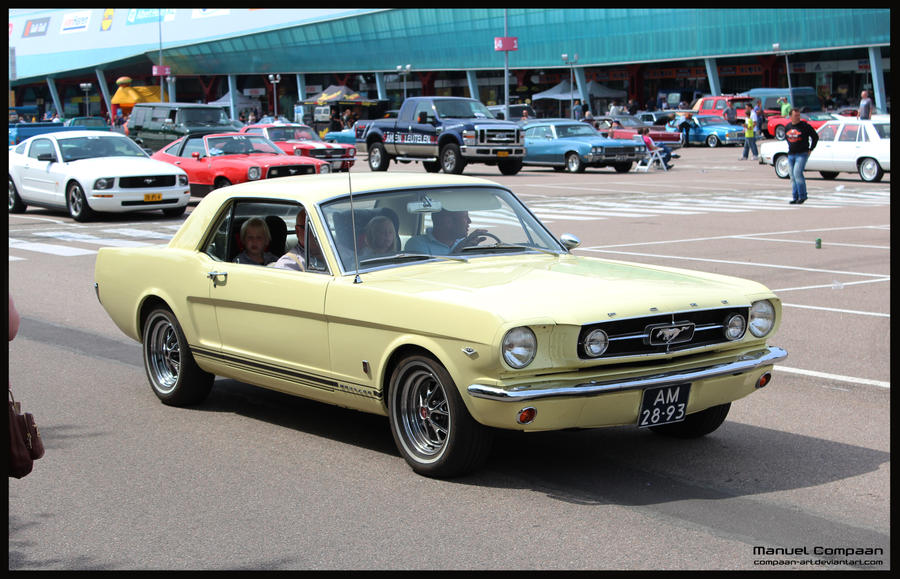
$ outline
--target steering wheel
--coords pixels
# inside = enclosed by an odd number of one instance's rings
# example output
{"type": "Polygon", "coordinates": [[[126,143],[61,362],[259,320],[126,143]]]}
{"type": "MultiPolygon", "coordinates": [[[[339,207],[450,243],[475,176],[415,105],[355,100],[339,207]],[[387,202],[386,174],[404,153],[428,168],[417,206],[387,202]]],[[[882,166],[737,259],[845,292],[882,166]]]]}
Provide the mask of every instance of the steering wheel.
{"type": "Polygon", "coordinates": [[[498,245],[503,243],[500,238],[493,234],[485,231],[483,231],[475,235],[467,236],[456,242],[450,250],[450,253],[457,253],[466,247],[473,247],[479,245],[478,237],[488,237],[494,239],[498,245]],[[467,245],[462,245],[467,239],[474,243],[467,245]]]}

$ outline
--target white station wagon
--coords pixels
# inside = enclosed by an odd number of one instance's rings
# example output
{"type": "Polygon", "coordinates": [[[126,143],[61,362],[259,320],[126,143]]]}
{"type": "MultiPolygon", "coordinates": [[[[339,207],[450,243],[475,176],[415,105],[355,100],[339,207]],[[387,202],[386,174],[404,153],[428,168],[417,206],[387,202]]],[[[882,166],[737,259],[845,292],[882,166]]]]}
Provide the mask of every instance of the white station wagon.
{"type": "MultiPolygon", "coordinates": [[[[819,140],[817,146],[810,154],[805,171],[819,171],[824,179],[835,179],[840,172],[856,172],[864,182],[879,182],[890,170],[890,117],[862,120],[852,117],[843,117],[823,124],[818,130],[819,140]]],[[[761,161],[774,166],[776,176],[785,179],[789,178],[789,168],[787,160],[788,143],[784,141],[775,141],[762,144],[760,148],[761,161]]]]}

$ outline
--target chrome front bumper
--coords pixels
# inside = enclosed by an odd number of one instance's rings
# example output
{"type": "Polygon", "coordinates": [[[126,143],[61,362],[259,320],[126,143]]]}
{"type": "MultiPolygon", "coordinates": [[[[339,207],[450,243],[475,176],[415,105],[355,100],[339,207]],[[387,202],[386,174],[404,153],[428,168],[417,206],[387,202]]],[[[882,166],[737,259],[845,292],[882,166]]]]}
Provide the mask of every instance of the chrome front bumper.
{"type": "Polygon", "coordinates": [[[687,383],[728,375],[738,375],[782,361],[788,356],[786,350],[778,347],[768,347],[763,349],[748,352],[732,360],[708,366],[655,374],[626,379],[605,381],[592,380],[585,383],[555,387],[549,382],[532,385],[520,385],[507,389],[477,384],[468,385],[467,391],[471,396],[495,401],[510,402],[518,402],[561,397],[585,397],[637,389],[687,383]]]}

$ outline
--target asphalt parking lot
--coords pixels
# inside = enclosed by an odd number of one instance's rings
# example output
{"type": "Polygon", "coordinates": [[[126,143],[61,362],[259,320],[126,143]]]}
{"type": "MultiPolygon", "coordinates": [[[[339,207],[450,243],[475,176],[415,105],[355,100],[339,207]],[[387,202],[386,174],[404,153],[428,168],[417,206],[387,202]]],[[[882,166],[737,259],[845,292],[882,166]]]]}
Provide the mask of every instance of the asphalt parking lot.
{"type": "MultiPolygon", "coordinates": [[[[139,346],[123,336],[98,304],[92,286],[95,252],[101,246],[167,242],[182,221],[155,214],[110,216],[77,225],[65,213],[36,209],[9,217],[9,288],[23,317],[19,336],[10,345],[10,380],[18,399],[40,419],[48,454],[26,479],[9,481],[9,568],[21,569],[760,569],[756,547],[848,547],[882,549],[880,554],[843,563],[795,564],[788,568],[890,569],[890,177],[870,185],[847,173],[830,182],[809,174],[809,202],[790,206],[790,186],[768,167],[739,159],[740,148],[683,149],[673,171],[619,174],[610,169],[588,169],[583,175],[528,168],[514,176],[502,176],[496,168],[470,164],[464,173],[508,185],[557,235],[569,231],[582,239],[579,254],[667,267],[683,267],[754,279],[773,289],[783,301],[783,323],[771,343],[787,349],[790,357],[775,369],[773,384],[733,404],[727,422],[709,437],[684,443],[629,428],[500,436],[486,468],[473,475],[445,482],[415,476],[395,450],[386,419],[263,391],[232,380],[219,380],[208,402],[195,409],[174,409],[159,404],[147,385],[139,346]]],[[[389,171],[424,171],[415,163],[391,166],[389,171]]],[[[370,170],[360,161],[349,176],[370,170]]]]}

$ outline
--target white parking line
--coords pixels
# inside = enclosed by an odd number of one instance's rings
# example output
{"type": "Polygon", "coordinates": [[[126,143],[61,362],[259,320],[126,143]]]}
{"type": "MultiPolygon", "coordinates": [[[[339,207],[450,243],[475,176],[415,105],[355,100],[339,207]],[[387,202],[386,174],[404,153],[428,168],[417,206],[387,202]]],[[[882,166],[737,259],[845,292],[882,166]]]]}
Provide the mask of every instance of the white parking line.
{"type": "Polygon", "coordinates": [[[48,232],[35,232],[35,236],[49,237],[63,241],[71,241],[111,247],[142,247],[150,244],[131,240],[108,238],[101,238],[86,234],[64,231],[50,231],[48,232]]]}
{"type": "Polygon", "coordinates": [[[780,371],[836,381],[875,386],[881,388],[890,389],[890,382],[853,377],[833,374],[809,370],[787,367],[778,365],[775,371],[778,372],[780,371]]]}
{"type": "MultiPolygon", "coordinates": [[[[776,238],[760,237],[750,235],[739,235],[734,237],[738,239],[756,240],[777,242],[790,243],[813,244],[815,243],[807,240],[778,239],[776,238]]],[[[830,246],[853,247],[871,249],[882,249],[891,250],[890,246],[869,245],[863,244],[842,243],[836,242],[828,242],[827,245],[830,246]]]]}
{"type": "Polygon", "coordinates": [[[796,291],[814,289],[822,289],[826,288],[841,289],[845,286],[884,282],[890,282],[890,276],[886,276],[881,278],[851,282],[834,282],[830,284],[823,284],[789,288],[772,289],[772,291],[778,293],[790,291],[796,291]]]}
{"type": "Polygon", "coordinates": [[[823,307],[821,306],[814,306],[784,303],[781,305],[786,306],[807,309],[851,314],[890,318],[890,314],[844,309],[823,307]]]}
{"type": "Polygon", "coordinates": [[[9,248],[19,250],[25,250],[65,257],[86,255],[91,254],[96,254],[98,251],[69,246],[29,242],[13,238],[9,238],[9,248]]]}

